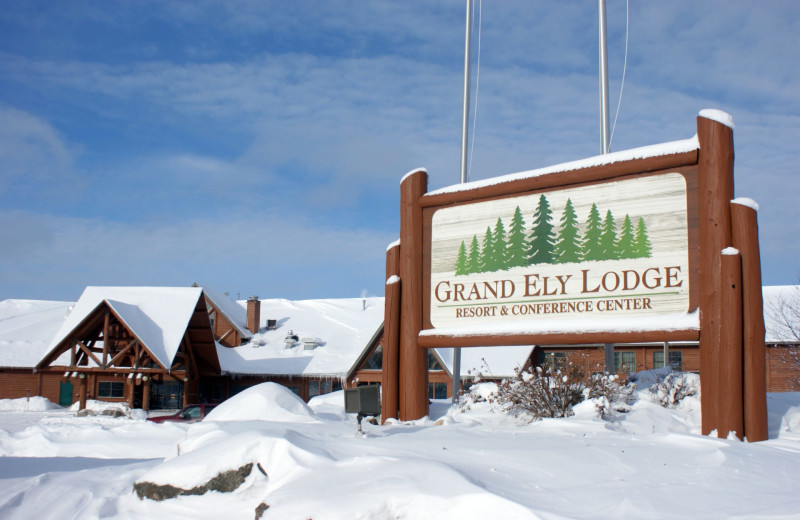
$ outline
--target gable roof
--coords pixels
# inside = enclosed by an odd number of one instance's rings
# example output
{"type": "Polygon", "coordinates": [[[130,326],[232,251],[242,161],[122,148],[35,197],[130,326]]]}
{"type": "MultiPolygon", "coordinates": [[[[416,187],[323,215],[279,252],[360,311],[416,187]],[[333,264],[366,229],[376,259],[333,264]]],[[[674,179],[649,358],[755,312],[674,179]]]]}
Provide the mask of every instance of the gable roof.
{"type": "Polygon", "coordinates": [[[247,315],[246,308],[231,299],[226,295],[205,287],[202,288],[207,298],[217,311],[222,314],[231,325],[238,333],[241,338],[248,339],[253,335],[247,327],[247,315]]]}
{"type": "MultiPolygon", "coordinates": [[[[254,335],[249,343],[238,347],[216,346],[222,373],[241,374],[336,377],[344,378],[383,323],[384,299],[380,297],[373,298],[329,299],[293,301],[282,299],[266,299],[261,302],[261,324],[262,328],[270,318],[277,321],[277,329],[264,331],[254,335]],[[291,329],[301,340],[297,346],[287,349],[284,340],[291,329]],[[313,350],[304,350],[303,338],[317,338],[319,346],[313,350]]],[[[239,302],[243,307],[247,302],[239,302]]]]}
{"type": "Polygon", "coordinates": [[[74,302],[8,299],[0,302],[0,367],[15,368],[33,368],[46,353],[51,340],[61,325],[66,319],[74,302]]]}
{"type": "Polygon", "coordinates": [[[170,367],[177,352],[202,292],[202,288],[148,287],[87,287],[52,340],[46,354],[50,354],[82,323],[101,305],[105,302],[142,342],[157,361],[166,368],[170,367]]]}

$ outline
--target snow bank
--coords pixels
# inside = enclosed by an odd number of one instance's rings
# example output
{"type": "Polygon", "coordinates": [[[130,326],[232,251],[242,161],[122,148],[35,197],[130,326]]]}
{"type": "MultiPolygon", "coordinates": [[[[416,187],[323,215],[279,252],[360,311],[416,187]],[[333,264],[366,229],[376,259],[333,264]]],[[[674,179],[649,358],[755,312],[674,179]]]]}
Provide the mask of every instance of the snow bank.
{"type": "Polygon", "coordinates": [[[53,403],[48,398],[38,396],[28,398],[8,399],[0,399],[0,411],[12,411],[16,412],[35,411],[42,411],[60,409],[61,407],[53,403]]]}
{"type": "Polygon", "coordinates": [[[267,382],[252,387],[232,397],[219,405],[209,413],[205,420],[221,422],[230,421],[252,421],[256,420],[280,422],[295,422],[304,423],[317,421],[315,414],[301,398],[284,386],[271,382],[267,382]]]}

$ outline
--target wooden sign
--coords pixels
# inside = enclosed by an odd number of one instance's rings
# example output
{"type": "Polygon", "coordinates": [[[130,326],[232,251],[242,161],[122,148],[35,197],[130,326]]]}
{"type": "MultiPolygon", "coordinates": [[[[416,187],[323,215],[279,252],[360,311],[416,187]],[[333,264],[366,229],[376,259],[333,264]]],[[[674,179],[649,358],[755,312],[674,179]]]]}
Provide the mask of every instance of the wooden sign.
{"type": "Polygon", "coordinates": [[[473,327],[486,323],[543,321],[602,317],[624,318],[689,312],[689,260],[687,195],[686,180],[680,173],[672,172],[593,185],[554,190],[439,209],[432,215],[430,321],[434,327],[473,327]]]}
{"type": "Polygon", "coordinates": [[[620,152],[556,166],[427,192],[427,171],[412,171],[401,180],[400,240],[387,251],[387,279],[383,377],[384,418],[397,415],[401,420],[419,419],[428,413],[427,348],[514,345],[573,345],[686,341],[699,342],[703,434],[715,431],[725,438],[730,431],[754,441],[766,439],[766,396],[760,266],[755,211],[733,201],[733,124],[729,115],[713,110],[699,113],[695,138],[620,152]]]}

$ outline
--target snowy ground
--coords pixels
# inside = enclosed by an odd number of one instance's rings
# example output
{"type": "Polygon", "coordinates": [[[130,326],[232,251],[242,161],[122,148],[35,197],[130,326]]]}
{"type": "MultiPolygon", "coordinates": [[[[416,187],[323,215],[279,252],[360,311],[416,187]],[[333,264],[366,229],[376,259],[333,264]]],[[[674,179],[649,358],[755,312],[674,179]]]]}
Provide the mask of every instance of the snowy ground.
{"type": "Polygon", "coordinates": [[[466,411],[450,410],[447,402],[433,402],[430,420],[383,426],[365,424],[366,436],[357,437],[354,417],[343,414],[341,392],[315,399],[308,407],[283,388],[268,383],[242,393],[217,408],[204,422],[191,425],[147,423],[139,416],[120,418],[102,416],[76,417],[74,410],[46,409],[48,403],[34,400],[0,401],[0,519],[134,518],[253,519],[259,503],[269,505],[262,518],[305,519],[541,518],[545,519],[800,518],[800,394],[769,394],[770,440],[752,444],[700,436],[697,398],[687,398],[677,410],[660,408],[642,391],[630,412],[606,421],[599,419],[592,405],[579,406],[574,417],[523,424],[507,416],[492,412],[484,402],[466,411]],[[222,472],[249,462],[260,464],[235,492],[179,497],[158,502],[139,498],[132,490],[135,482],[169,483],[187,490],[222,472]]]}

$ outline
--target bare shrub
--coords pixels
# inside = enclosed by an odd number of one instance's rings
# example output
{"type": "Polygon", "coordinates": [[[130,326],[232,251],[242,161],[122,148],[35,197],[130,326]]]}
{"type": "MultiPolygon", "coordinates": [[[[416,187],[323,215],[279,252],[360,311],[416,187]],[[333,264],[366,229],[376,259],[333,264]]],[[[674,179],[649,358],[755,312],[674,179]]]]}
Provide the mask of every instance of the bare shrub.
{"type": "Polygon", "coordinates": [[[495,400],[503,410],[517,417],[528,416],[532,420],[573,416],[573,407],[586,399],[603,398],[600,412],[604,415],[604,408],[612,409],[612,403],[619,401],[621,391],[616,376],[603,373],[589,373],[586,369],[588,364],[584,358],[584,363],[577,363],[572,361],[536,366],[527,365],[524,369],[517,370],[514,378],[507,379],[498,384],[497,393],[495,400]]]}
{"type": "Polygon", "coordinates": [[[697,395],[699,391],[698,378],[695,374],[690,374],[683,372],[670,372],[664,379],[650,387],[649,390],[657,403],[666,408],[675,408],[686,397],[697,395]]]}

